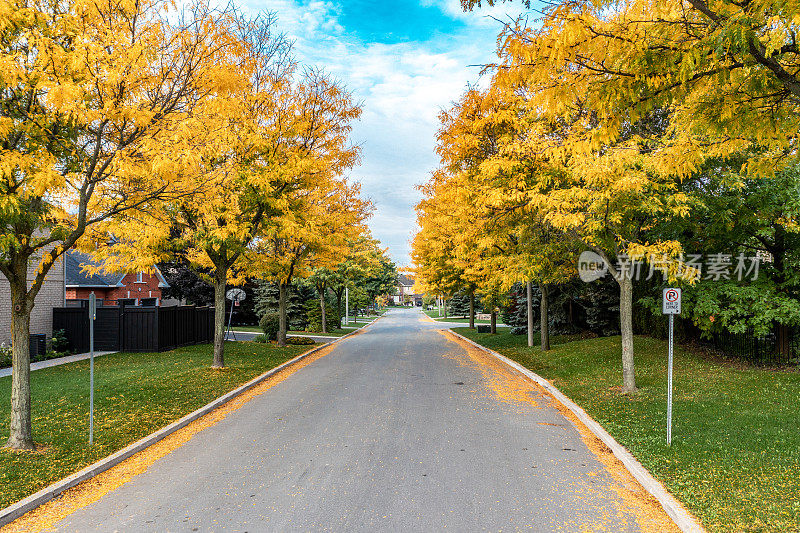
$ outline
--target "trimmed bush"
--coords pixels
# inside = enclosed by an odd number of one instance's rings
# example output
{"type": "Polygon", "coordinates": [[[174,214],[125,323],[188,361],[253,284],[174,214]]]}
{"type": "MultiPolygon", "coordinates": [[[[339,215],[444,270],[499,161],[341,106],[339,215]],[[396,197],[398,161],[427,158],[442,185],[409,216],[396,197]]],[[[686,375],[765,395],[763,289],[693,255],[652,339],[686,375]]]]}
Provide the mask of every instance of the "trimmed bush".
{"type": "Polygon", "coordinates": [[[268,343],[269,339],[263,334],[259,334],[261,335],[258,335],[252,339],[253,342],[264,343],[268,343]]]}
{"type": "Polygon", "coordinates": [[[4,343],[0,343],[0,368],[3,368],[12,366],[12,355],[11,346],[4,343]]]}
{"type": "Polygon", "coordinates": [[[51,349],[53,352],[57,352],[61,354],[68,354],[69,348],[69,342],[66,336],[66,332],[62,328],[54,331],[52,336],[51,343],[51,349]]]}
{"type": "Polygon", "coordinates": [[[279,313],[273,312],[267,312],[262,317],[259,323],[259,325],[263,332],[267,340],[277,340],[277,334],[279,330],[279,319],[280,321],[279,313]]]}

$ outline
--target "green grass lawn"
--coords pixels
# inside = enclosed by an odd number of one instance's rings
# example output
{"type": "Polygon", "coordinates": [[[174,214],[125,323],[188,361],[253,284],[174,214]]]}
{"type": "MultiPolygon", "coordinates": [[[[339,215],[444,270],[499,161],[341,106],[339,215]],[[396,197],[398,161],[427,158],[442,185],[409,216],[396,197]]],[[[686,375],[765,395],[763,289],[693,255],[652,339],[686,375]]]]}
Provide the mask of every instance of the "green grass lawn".
{"type": "Polygon", "coordinates": [[[352,322],[358,319],[359,322],[371,321],[385,314],[385,310],[376,314],[375,313],[371,313],[367,315],[359,314],[357,317],[351,314],[349,317],[350,321],[352,322]]]}
{"type": "Polygon", "coordinates": [[[676,347],[674,377],[673,444],[670,448],[665,441],[666,399],[666,342],[645,337],[636,337],[635,351],[638,392],[629,398],[616,392],[621,384],[620,337],[577,340],[561,337],[553,339],[553,349],[546,354],[527,347],[525,336],[479,334],[467,328],[457,328],[457,332],[505,355],[546,378],[583,408],[626,448],[712,531],[800,531],[800,371],[752,368],[676,347]]]}
{"type": "Polygon", "coordinates": [[[232,329],[234,331],[253,332],[254,333],[262,333],[262,331],[260,327],[256,325],[257,326],[233,326],[232,329]]]}
{"type": "MultiPolygon", "coordinates": [[[[469,317],[453,317],[451,316],[445,319],[444,316],[444,312],[440,316],[437,308],[433,310],[425,310],[424,313],[428,316],[436,320],[441,321],[451,322],[458,323],[469,323],[469,317]]],[[[475,319],[475,324],[490,324],[490,320],[479,320],[475,319]]],[[[499,316],[498,318],[498,324],[500,324],[499,316]]]]}
{"type": "Polygon", "coordinates": [[[358,327],[347,327],[345,328],[337,329],[326,333],[309,331],[291,330],[287,333],[292,334],[300,335],[321,336],[340,337],[358,329],[358,327]]]}
{"type": "MultiPolygon", "coordinates": [[[[460,323],[469,324],[469,318],[462,318],[464,317],[454,318],[451,317],[447,318],[434,318],[434,320],[445,322],[460,323]]],[[[476,324],[489,324],[492,322],[489,320],[479,320],[477,319],[473,322],[476,324]]],[[[508,327],[500,323],[498,319],[497,327],[508,327]]]]}
{"type": "MultiPolygon", "coordinates": [[[[89,361],[83,361],[31,372],[34,437],[37,443],[47,447],[43,453],[14,453],[0,448],[0,509],[114,452],[193,411],[260,374],[308,350],[310,346],[289,346],[281,349],[272,345],[248,342],[228,342],[225,346],[226,369],[219,371],[211,370],[212,345],[193,346],[157,354],[111,354],[95,360],[95,445],[89,448],[88,440],[89,361]]],[[[5,442],[9,435],[11,377],[0,378],[0,445],[5,442]]]]}
{"type": "MultiPolygon", "coordinates": [[[[323,335],[330,336],[341,337],[371,322],[377,317],[373,316],[368,319],[362,316],[357,322],[351,317],[351,325],[329,332],[323,335]]],[[[263,333],[259,326],[238,326],[233,328],[234,331],[239,331],[257,333],[263,333]]],[[[324,333],[304,330],[291,330],[287,333],[294,334],[322,335],[324,333]]]]}

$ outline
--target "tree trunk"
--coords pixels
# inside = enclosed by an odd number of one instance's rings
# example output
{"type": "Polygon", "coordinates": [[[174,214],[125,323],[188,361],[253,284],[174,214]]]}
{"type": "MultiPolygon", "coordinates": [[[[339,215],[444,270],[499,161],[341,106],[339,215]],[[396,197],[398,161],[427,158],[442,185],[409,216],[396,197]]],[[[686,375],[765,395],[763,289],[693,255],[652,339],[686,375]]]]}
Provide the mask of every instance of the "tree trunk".
{"type": "Polygon", "coordinates": [[[620,316],[622,355],[623,377],[623,393],[631,393],[636,391],[634,360],[633,335],[632,318],[633,280],[624,271],[621,277],[618,281],[620,288],[620,316]]]}
{"type": "Polygon", "coordinates": [[[491,321],[490,330],[491,334],[496,334],[497,332],[497,312],[496,310],[492,310],[491,315],[491,321]]]}
{"type": "Polygon", "coordinates": [[[277,335],[277,345],[284,348],[287,344],[288,321],[287,319],[288,297],[288,285],[279,280],[278,284],[279,288],[279,329],[277,335]]]}
{"type": "Polygon", "coordinates": [[[469,296],[469,329],[475,329],[475,306],[474,291],[470,291],[469,296]]]}
{"type": "Polygon", "coordinates": [[[342,325],[342,319],[344,315],[342,307],[342,301],[344,293],[344,288],[338,290],[334,290],[334,292],[336,299],[337,312],[339,316],[339,320],[340,328],[342,325]]]}
{"type": "Polygon", "coordinates": [[[790,356],[791,334],[790,329],[788,326],[781,324],[776,324],[775,328],[776,340],[778,354],[788,357],[790,356]]]}
{"type": "Polygon", "coordinates": [[[326,312],[325,297],[325,290],[324,286],[319,288],[319,292],[321,311],[321,329],[323,334],[327,334],[326,312]]]}
{"type": "Polygon", "coordinates": [[[216,268],[215,272],[214,285],[215,311],[214,346],[213,363],[211,368],[224,368],[224,345],[226,310],[225,303],[226,275],[228,270],[221,268],[216,268]]]}
{"type": "Polygon", "coordinates": [[[541,351],[547,351],[550,349],[549,336],[549,324],[548,303],[549,305],[548,296],[549,296],[547,286],[544,284],[540,284],[539,288],[541,293],[540,304],[540,329],[541,351]]]}
{"type": "Polygon", "coordinates": [[[444,308],[444,318],[446,319],[448,318],[447,299],[445,299],[443,300],[444,308]]]}
{"type": "Polygon", "coordinates": [[[12,373],[10,436],[6,444],[7,448],[19,450],[35,450],[32,434],[30,374],[30,352],[29,348],[30,336],[30,315],[33,307],[33,303],[28,304],[26,295],[27,289],[26,275],[19,280],[13,281],[11,287],[12,301],[12,373]]]}
{"type": "Polygon", "coordinates": [[[527,334],[528,346],[532,347],[534,343],[533,338],[533,317],[532,294],[532,283],[528,280],[526,287],[527,300],[526,304],[527,312],[527,334]]]}

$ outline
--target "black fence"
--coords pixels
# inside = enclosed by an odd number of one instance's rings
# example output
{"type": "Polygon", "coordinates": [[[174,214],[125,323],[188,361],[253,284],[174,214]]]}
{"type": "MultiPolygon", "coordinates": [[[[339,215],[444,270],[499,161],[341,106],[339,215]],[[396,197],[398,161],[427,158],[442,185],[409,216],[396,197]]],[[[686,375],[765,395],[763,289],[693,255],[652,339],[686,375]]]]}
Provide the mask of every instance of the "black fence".
{"type": "Polygon", "coordinates": [[[795,365],[800,364],[800,333],[796,328],[776,327],[775,331],[763,336],[756,336],[751,332],[741,334],[725,332],[715,334],[709,339],[701,339],[701,343],[708,345],[722,352],[726,355],[745,360],[755,365],[772,366],[795,365]]]}
{"type": "MultiPolygon", "coordinates": [[[[688,318],[677,316],[674,322],[674,332],[676,343],[696,343],[719,352],[725,356],[742,360],[754,365],[765,366],[800,366],[800,328],[774,324],[769,333],[757,336],[753,331],[734,333],[724,330],[707,335],[688,318]]],[[[635,333],[662,339],[667,339],[667,321],[663,315],[654,315],[647,309],[639,308],[634,315],[634,329],[635,333]]]]}
{"type": "MultiPolygon", "coordinates": [[[[214,327],[214,308],[189,306],[161,307],[106,306],[97,308],[97,314],[94,327],[94,350],[99,351],[158,352],[173,349],[178,347],[212,342],[214,327]]],[[[83,353],[89,351],[89,316],[87,307],[53,308],[53,330],[64,330],[71,353],[83,353]]]]}

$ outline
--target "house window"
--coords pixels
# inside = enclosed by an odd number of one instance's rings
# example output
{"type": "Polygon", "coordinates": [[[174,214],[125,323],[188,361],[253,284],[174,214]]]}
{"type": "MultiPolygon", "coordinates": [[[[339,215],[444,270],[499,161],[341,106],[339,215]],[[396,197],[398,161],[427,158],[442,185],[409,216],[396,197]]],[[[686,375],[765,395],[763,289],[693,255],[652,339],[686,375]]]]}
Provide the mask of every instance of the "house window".
{"type": "Polygon", "coordinates": [[[137,274],[136,283],[143,283],[143,272],[138,272],[137,274]]]}

